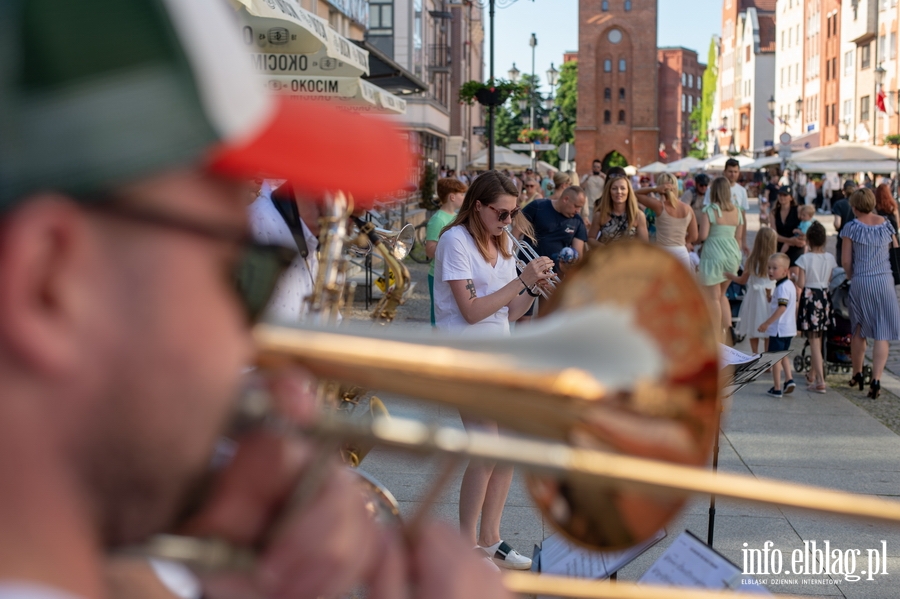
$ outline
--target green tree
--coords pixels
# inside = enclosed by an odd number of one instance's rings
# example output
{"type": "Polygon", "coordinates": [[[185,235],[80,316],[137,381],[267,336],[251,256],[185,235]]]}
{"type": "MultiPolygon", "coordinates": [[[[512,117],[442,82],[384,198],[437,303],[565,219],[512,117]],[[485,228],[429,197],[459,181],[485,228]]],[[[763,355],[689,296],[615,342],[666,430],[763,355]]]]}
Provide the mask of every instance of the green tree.
{"type": "Polygon", "coordinates": [[[717,39],[714,35],[711,40],[708,52],[707,66],[702,79],[703,86],[701,100],[690,116],[693,132],[703,144],[694,144],[688,155],[700,158],[706,158],[706,153],[703,147],[706,141],[706,133],[712,116],[718,76],[717,67],[717,39]]]}
{"type": "Polygon", "coordinates": [[[497,107],[495,111],[495,121],[496,125],[495,134],[495,142],[497,146],[503,146],[507,147],[513,143],[518,143],[517,139],[524,125],[517,107],[515,108],[515,112],[509,107],[510,101],[505,104],[497,107]]]}
{"type": "MultiPolygon", "coordinates": [[[[556,93],[554,108],[551,112],[550,141],[558,147],[565,143],[574,143],[574,131],[576,122],[578,97],[577,88],[577,80],[578,74],[577,61],[568,61],[561,66],[556,93]]],[[[559,160],[558,152],[554,151],[544,152],[545,159],[552,164],[558,164],[559,160]]]]}
{"type": "MultiPolygon", "coordinates": [[[[526,103],[524,110],[519,107],[519,99],[512,98],[503,105],[496,108],[496,145],[508,147],[510,144],[521,143],[518,139],[522,130],[530,127],[531,105],[526,103]]],[[[524,74],[520,83],[528,87],[535,107],[535,129],[542,128],[542,119],[548,114],[543,105],[543,98],[539,92],[540,78],[535,76],[533,80],[531,74],[524,74]]],[[[545,159],[542,155],[538,159],[545,159]]]]}

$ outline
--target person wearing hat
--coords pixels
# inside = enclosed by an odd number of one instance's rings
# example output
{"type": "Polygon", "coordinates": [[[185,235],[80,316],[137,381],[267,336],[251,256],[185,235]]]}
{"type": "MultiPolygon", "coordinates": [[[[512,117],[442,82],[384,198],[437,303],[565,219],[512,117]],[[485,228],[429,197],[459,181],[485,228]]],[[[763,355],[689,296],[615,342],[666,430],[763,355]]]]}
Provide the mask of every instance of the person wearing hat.
{"type": "Polygon", "coordinates": [[[841,197],[832,203],[832,213],[834,216],[834,220],[833,224],[836,231],[836,258],[840,264],[842,257],[842,242],[841,231],[845,225],[856,218],[849,201],[849,198],[857,188],[857,184],[852,180],[849,179],[844,182],[841,192],[841,197]]]}
{"type": "MultiPolygon", "coordinates": [[[[305,442],[264,432],[237,439],[236,449],[220,453],[221,470],[211,471],[212,458],[230,419],[246,365],[253,364],[256,352],[250,326],[263,310],[280,268],[291,261],[284,251],[252,242],[246,220],[250,178],[283,178],[309,197],[343,188],[360,202],[405,185],[405,143],[389,123],[341,112],[318,103],[269,97],[251,69],[228,5],[220,0],[84,0],[6,0],[0,9],[0,396],[0,595],[47,599],[164,593],[151,567],[143,560],[110,557],[114,549],[174,529],[259,550],[255,566],[244,572],[196,580],[195,597],[336,597],[366,581],[370,597],[506,597],[500,582],[450,529],[425,524],[409,546],[391,531],[376,529],[348,472],[334,467],[303,509],[278,511],[318,454],[305,442]]],[[[300,373],[285,371],[267,382],[284,417],[303,423],[312,420],[314,382],[300,373]]]]}

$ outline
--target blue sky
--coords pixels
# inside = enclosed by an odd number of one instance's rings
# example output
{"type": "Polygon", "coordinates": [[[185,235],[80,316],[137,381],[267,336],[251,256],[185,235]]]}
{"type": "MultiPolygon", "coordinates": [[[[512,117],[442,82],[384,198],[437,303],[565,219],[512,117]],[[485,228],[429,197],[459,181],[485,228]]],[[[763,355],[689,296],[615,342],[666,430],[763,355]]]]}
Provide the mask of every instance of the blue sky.
{"type": "MultiPolygon", "coordinates": [[[[578,50],[578,0],[519,0],[509,7],[496,9],[495,26],[497,41],[495,48],[495,76],[505,78],[513,62],[522,73],[531,72],[531,48],[527,45],[532,32],[537,35],[538,43],[535,54],[535,70],[544,84],[543,91],[547,91],[545,73],[553,62],[558,69],[565,50],[578,50]]],[[[657,39],[658,46],[683,46],[697,51],[704,63],[711,36],[720,33],[722,0],[658,0],[659,11],[657,39]]],[[[489,51],[489,36],[485,44],[486,76],[489,51]]],[[[653,0],[633,0],[637,10],[641,4],[653,0]]],[[[485,29],[488,36],[487,10],[485,8],[485,29]]]]}

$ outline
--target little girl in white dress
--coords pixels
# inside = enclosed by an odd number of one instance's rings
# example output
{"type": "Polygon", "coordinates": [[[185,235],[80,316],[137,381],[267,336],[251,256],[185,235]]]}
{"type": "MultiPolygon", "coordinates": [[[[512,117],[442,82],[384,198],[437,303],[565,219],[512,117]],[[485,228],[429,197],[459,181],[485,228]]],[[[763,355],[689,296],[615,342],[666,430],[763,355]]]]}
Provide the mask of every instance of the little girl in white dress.
{"type": "Polygon", "coordinates": [[[725,272],[725,277],[734,282],[746,286],[746,290],[739,314],[740,319],[737,329],[739,335],[749,337],[751,350],[754,354],[759,353],[759,340],[763,338],[763,352],[766,348],[767,336],[758,332],[758,328],[769,316],[769,295],[775,286],[775,282],[769,279],[767,271],[768,258],[777,251],[777,236],[771,228],[763,227],[757,232],[753,247],[740,277],[725,272]]]}

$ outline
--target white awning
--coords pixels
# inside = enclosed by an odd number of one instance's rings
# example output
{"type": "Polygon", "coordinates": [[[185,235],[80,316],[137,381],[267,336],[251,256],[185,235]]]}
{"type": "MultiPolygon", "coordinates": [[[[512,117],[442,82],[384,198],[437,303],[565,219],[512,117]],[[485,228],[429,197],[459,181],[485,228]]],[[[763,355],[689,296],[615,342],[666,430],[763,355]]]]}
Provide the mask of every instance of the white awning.
{"type": "Polygon", "coordinates": [[[349,77],[369,74],[368,52],[339,34],[323,19],[302,8],[297,0],[231,0],[243,25],[242,36],[253,55],[253,66],[261,71],[274,73],[349,77]],[[271,56],[285,54],[285,58],[271,56]]]}
{"type": "Polygon", "coordinates": [[[404,114],[406,110],[406,101],[362,79],[349,77],[292,76],[267,74],[262,76],[265,86],[271,91],[297,97],[312,97],[325,102],[332,102],[340,108],[357,112],[374,112],[404,114]]]}

